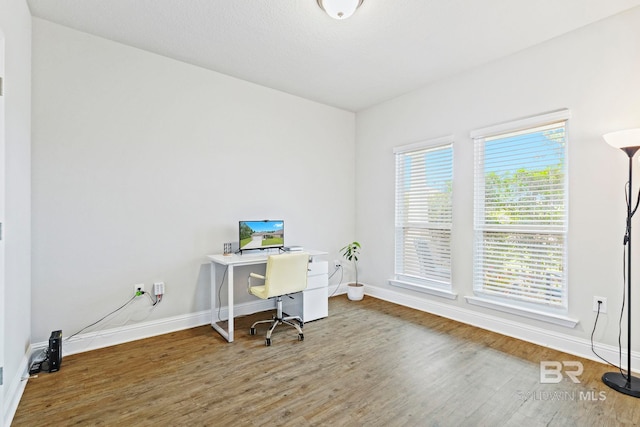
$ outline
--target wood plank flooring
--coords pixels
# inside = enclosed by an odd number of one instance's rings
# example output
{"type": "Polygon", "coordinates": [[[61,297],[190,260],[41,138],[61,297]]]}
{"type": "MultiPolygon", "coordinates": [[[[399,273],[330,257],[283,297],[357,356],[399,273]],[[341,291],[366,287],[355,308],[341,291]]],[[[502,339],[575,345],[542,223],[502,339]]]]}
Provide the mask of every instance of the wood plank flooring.
{"type": "Polygon", "coordinates": [[[13,426],[352,426],[614,426],[640,424],[640,400],[615,392],[601,383],[600,376],[611,369],[600,364],[369,297],[359,302],[348,301],[344,295],[330,298],[328,318],[305,324],[305,341],[298,341],[294,328],[277,327],[271,348],[264,345],[264,335],[250,336],[247,329],[254,320],[270,317],[265,312],[236,319],[236,341],[228,345],[209,325],[66,357],[59,372],[43,373],[29,380],[13,421],[13,426]],[[577,385],[567,379],[557,384],[540,384],[539,361],[581,361],[585,367],[577,385]]]}

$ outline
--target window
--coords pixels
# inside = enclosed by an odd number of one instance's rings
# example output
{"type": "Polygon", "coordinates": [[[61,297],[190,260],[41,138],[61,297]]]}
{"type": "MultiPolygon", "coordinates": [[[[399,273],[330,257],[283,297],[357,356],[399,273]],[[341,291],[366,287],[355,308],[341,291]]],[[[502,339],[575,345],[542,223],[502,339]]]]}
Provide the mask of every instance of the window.
{"type": "Polygon", "coordinates": [[[568,110],[558,112],[473,132],[475,151],[474,250],[474,292],[478,295],[499,298],[502,302],[545,310],[564,310],[567,306],[566,243],[567,231],[566,122],[569,116],[568,110]]]}
{"type": "Polygon", "coordinates": [[[395,251],[395,285],[412,285],[418,288],[435,287],[446,289],[451,289],[451,253],[450,248],[452,213],[453,149],[451,136],[439,139],[397,148],[394,150],[396,161],[396,190],[395,223],[396,236],[395,251]]]}

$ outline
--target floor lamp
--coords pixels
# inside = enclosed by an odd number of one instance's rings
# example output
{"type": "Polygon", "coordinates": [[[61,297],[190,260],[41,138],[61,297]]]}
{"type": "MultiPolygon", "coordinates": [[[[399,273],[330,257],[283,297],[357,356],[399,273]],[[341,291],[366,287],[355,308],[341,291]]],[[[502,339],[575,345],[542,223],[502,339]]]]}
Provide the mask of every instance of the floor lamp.
{"type": "Polygon", "coordinates": [[[631,252],[631,223],[632,217],[638,207],[638,204],[632,208],[632,184],[633,158],[635,154],[640,148],[640,129],[629,129],[610,133],[603,135],[604,140],[613,147],[621,149],[628,155],[629,161],[628,171],[629,175],[628,180],[627,206],[626,229],[624,239],[624,244],[627,245],[626,276],[627,308],[628,321],[627,338],[627,371],[626,376],[623,372],[621,366],[619,372],[608,372],[603,375],[602,380],[606,385],[621,393],[636,397],[640,397],[640,379],[631,375],[631,282],[632,263],[631,252]]]}

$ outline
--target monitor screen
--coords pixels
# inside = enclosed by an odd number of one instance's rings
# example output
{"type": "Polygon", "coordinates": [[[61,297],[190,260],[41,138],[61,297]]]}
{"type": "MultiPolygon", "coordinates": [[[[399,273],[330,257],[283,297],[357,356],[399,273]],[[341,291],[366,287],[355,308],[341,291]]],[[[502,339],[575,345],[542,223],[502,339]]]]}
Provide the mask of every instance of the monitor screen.
{"type": "Polygon", "coordinates": [[[239,221],[239,250],[261,249],[276,248],[284,247],[284,220],[260,220],[258,221],[239,221]]]}

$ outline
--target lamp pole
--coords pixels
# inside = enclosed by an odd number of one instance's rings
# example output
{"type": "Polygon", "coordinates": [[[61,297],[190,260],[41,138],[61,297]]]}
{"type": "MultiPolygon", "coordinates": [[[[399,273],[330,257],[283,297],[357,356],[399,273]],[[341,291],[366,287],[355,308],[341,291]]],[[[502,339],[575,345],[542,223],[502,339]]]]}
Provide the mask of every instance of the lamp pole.
{"type": "Polygon", "coordinates": [[[627,211],[626,228],[624,239],[624,243],[627,247],[627,266],[626,276],[627,308],[627,371],[626,376],[623,372],[621,366],[619,372],[607,372],[602,377],[602,381],[608,386],[617,391],[627,395],[640,398],[640,379],[631,375],[631,328],[632,324],[631,307],[631,290],[632,286],[631,275],[632,272],[631,223],[632,218],[638,206],[632,207],[632,200],[633,188],[632,184],[633,166],[633,158],[635,154],[640,148],[640,129],[629,130],[614,132],[603,136],[606,141],[611,145],[622,150],[628,155],[629,163],[628,170],[629,174],[628,179],[627,211]]]}

